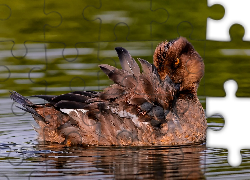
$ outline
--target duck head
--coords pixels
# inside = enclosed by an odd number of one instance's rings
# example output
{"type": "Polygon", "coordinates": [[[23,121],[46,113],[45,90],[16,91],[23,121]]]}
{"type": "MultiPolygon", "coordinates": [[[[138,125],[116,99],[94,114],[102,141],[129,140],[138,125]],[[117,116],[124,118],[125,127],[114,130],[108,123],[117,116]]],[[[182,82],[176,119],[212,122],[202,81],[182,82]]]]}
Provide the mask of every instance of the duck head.
{"type": "Polygon", "coordinates": [[[180,91],[185,91],[193,93],[196,93],[200,81],[204,74],[204,63],[202,59],[198,53],[194,48],[187,40],[186,38],[181,37],[171,41],[167,41],[163,42],[156,47],[155,52],[153,58],[154,64],[156,67],[161,79],[164,80],[167,75],[170,77],[173,82],[180,85],[180,91]]]}

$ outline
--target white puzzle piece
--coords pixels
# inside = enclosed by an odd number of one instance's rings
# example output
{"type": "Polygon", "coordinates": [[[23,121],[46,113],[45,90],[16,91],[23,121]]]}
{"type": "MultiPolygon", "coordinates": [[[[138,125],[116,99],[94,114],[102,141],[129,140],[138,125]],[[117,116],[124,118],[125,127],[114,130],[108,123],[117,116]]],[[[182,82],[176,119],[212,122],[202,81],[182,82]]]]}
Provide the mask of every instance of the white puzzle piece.
{"type": "Polygon", "coordinates": [[[225,9],[225,14],[223,18],[219,20],[215,20],[210,18],[207,18],[207,31],[206,38],[207,40],[224,41],[231,41],[230,37],[229,32],[230,27],[234,24],[239,24],[243,26],[245,30],[245,34],[243,38],[243,41],[250,41],[250,25],[249,21],[250,13],[249,9],[250,1],[246,0],[237,0],[239,1],[231,0],[208,0],[207,2],[210,7],[216,4],[218,4],[222,5],[225,9]]]}
{"type": "Polygon", "coordinates": [[[207,146],[215,148],[224,148],[228,149],[228,161],[231,166],[239,166],[242,160],[240,152],[241,149],[250,149],[249,136],[250,138],[250,129],[249,131],[250,125],[250,98],[239,98],[235,96],[236,90],[237,92],[238,87],[237,83],[233,80],[229,80],[224,83],[224,88],[226,93],[226,97],[207,97],[206,102],[206,111],[207,117],[217,114],[221,114],[225,120],[225,124],[223,128],[219,131],[214,131],[210,129],[207,130],[207,146]]]}

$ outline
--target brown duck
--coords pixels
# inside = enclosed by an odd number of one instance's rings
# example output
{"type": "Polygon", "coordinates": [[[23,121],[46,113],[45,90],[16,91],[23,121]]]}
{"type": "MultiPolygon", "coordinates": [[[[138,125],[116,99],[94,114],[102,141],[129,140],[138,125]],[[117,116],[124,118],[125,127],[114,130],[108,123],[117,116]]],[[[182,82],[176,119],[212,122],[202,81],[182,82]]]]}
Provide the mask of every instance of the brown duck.
{"type": "Polygon", "coordinates": [[[10,96],[13,100],[22,106],[18,107],[32,114],[34,118],[40,127],[37,131],[39,135],[39,140],[49,142],[64,143],[68,145],[74,145],[76,144],[87,145],[180,145],[194,143],[200,143],[205,141],[207,124],[204,111],[200,102],[197,96],[197,89],[200,81],[204,73],[204,64],[202,59],[189,42],[185,38],[181,37],[175,40],[163,42],[157,46],[153,57],[154,65],[142,59],[138,59],[141,65],[142,73],[137,63],[130,55],[127,50],[121,47],[114,48],[117,52],[122,68],[118,69],[112,66],[105,64],[99,66],[104,73],[115,83],[102,91],[104,92],[84,91],[77,91],[57,96],[45,95],[34,95],[49,102],[45,104],[34,104],[26,98],[16,92],[12,92],[10,96]]]}

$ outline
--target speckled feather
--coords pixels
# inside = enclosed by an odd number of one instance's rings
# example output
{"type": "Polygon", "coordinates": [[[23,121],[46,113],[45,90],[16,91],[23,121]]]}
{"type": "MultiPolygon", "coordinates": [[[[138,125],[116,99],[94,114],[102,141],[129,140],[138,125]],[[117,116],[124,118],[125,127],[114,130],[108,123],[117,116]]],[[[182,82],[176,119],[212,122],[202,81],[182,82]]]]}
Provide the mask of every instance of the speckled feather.
{"type": "Polygon", "coordinates": [[[204,64],[201,58],[190,43],[184,38],[181,37],[177,39],[169,42],[165,41],[157,46],[153,57],[154,65],[143,59],[138,59],[142,69],[141,73],[139,66],[126,49],[117,46],[116,50],[122,67],[122,69],[118,69],[109,65],[99,65],[103,72],[115,83],[102,91],[104,92],[82,91],[73,92],[57,96],[37,95],[35,97],[46,99],[48,103],[41,105],[35,105],[27,99],[16,92],[11,92],[11,98],[22,106],[20,108],[31,113],[40,127],[37,131],[39,135],[39,139],[51,142],[64,143],[68,145],[80,144],[85,145],[171,145],[195,143],[204,141],[206,136],[206,130],[207,126],[204,111],[197,97],[197,89],[200,81],[204,73],[204,64]]]}

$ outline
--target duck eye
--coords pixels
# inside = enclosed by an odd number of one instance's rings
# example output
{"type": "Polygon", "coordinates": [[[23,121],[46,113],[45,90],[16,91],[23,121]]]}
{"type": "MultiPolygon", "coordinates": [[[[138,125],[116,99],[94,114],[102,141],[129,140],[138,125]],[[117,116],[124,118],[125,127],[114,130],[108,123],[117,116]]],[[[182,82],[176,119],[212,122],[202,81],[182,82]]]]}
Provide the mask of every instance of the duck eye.
{"type": "Polygon", "coordinates": [[[175,65],[178,65],[180,61],[179,58],[176,58],[175,63],[175,65]]]}

